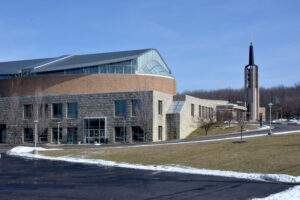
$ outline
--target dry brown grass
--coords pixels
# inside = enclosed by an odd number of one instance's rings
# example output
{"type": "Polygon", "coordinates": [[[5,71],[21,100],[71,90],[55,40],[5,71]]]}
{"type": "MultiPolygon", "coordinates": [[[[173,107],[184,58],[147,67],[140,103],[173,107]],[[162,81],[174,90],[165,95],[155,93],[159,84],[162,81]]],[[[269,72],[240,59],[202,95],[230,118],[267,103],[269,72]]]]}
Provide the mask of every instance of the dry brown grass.
{"type": "Polygon", "coordinates": [[[86,158],[101,159],[132,163],[159,165],[160,164],[176,164],[201,168],[227,170],[247,172],[274,173],[281,173],[300,176],[300,134],[293,134],[291,135],[260,137],[247,139],[245,143],[239,143],[232,141],[227,141],[204,143],[189,144],[167,145],[146,147],[124,148],[108,148],[68,150],[60,151],[51,151],[43,152],[44,155],[55,156],[82,156],[86,158]]]}
{"type": "MultiPolygon", "coordinates": [[[[234,124],[233,123],[230,127],[226,127],[214,126],[208,131],[208,135],[216,135],[232,133],[240,132],[240,127],[234,124]]],[[[205,136],[205,131],[203,128],[199,128],[194,131],[188,136],[188,139],[194,138],[202,136],[205,136]]],[[[253,130],[258,128],[260,126],[258,125],[250,124],[246,124],[244,128],[244,130],[253,130]]]]}

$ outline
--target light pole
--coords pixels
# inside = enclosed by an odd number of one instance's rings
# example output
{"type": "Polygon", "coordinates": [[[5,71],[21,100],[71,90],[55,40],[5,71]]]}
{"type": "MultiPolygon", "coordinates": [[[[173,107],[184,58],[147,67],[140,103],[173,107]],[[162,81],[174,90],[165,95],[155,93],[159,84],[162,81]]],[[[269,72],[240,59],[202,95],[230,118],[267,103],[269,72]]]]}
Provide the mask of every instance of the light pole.
{"type": "Polygon", "coordinates": [[[60,144],[59,138],[60,136],[60,126],[61,122],[58,122],[58,126],[57,139],[57,144],[60,144]]]}
{"type": "Polygon", "coordinates": [[[34,145],[36,149],[37,143],[37,125],[38,121],[36,120],[34,120],[34,145]]]}
{"type": "Polygon", "coordinates": [[[269,108],[269,133],[267,134],[271,135],[272,133],[271,127],[272,117],[272,109],[273,103],[271,102],[268,104],[269,108]]]}
{"type": "Polygon", "coordinates": [[[38,135],[38,120],[34,120],[34,141],[35,151],[38,151],[36,149],[37,145],[37,141],[38,137],[37,139],[38,135]]]}

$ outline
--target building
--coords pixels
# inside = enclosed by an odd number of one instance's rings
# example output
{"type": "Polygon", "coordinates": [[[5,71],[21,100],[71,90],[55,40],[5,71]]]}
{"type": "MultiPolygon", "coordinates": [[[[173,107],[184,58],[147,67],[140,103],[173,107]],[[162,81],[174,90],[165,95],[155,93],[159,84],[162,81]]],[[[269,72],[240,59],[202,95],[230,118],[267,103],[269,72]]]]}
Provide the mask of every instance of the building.
{"type": "Polygon", "coordinates": [[[176,99],[176,81],[170,69],[158,51],[154,49],[138,50],[80,55],[68,55],[59,57],[27,60],[4,62],[0,63],[0,143],[29,143],[35,141],[35,134],[38,142],[59,143],[99,143],[160,141],[164,140],[184,138],[196,128],[200,121],[215,117],[217,105],[228,104],[228,101],[206,100],[186,96],[176,99]]]}

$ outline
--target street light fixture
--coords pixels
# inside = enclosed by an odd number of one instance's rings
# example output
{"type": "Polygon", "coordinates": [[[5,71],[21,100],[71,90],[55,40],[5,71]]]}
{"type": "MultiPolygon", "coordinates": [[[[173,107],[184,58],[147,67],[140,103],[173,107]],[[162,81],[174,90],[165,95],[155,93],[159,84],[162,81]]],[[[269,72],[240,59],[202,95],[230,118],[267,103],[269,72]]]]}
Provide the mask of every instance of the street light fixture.
{"type": "Polygon", "coordinates": [[[38,120],[34,120],[34,141],[35,151],[38,151],[36,149],[37,145],[37,141],[38,137],[37,139],[38,135],[38,120]]]}
{"type": "Polygon", "coordinates": [[[269,108],[269,131],[268,135],[271,135],[272,133],[271,127],[272,117],[272,109],[273,103],[271,102],[268,104],[269,108]]]}

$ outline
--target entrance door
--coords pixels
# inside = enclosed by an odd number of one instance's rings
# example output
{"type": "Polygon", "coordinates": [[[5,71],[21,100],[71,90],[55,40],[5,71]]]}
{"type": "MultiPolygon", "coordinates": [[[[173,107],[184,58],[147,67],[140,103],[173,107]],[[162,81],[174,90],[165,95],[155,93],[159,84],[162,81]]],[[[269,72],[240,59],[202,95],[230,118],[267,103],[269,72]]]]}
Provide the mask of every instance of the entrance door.
{"type": "Polygon", "coordinates": [[[86,118],[88,119],[84,119],[84,139],[85,143],[93,144],[94,143],[104,143],[106,139],[106,135],[105,124],[106,123],[105,118],[86,118]]]}
{"type": "Polygon", "coordinates": [[[0,124],[0,143],[5,143],[6,141],[6,125],[4,124],[0,124]]]}

